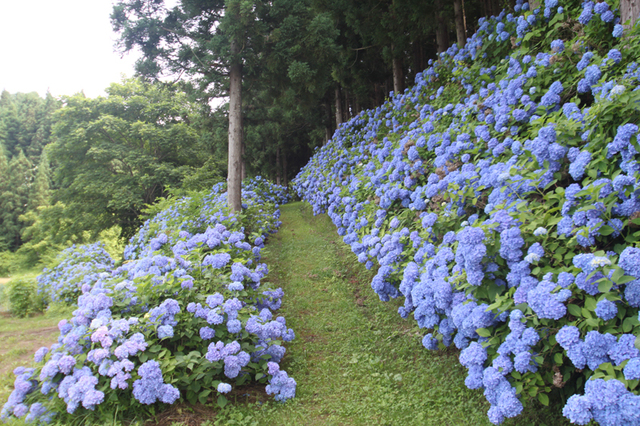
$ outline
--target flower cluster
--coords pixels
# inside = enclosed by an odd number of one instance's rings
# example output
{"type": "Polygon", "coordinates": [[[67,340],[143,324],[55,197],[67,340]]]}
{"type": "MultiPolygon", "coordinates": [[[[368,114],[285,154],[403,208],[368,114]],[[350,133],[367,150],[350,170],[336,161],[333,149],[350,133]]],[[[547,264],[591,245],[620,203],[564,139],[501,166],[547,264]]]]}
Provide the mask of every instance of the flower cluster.
{"type": "Polygon", "coordinates": [[[79,295],[87,291],[93,283],[99,279],[108,277],[113,269],[114,261],[104,248],[104,243],[95,243],[87,245],[72,246],[64,250],[57,256],[56,265],[50,269],[46,267],[36,279],[39,293],[44,295],[48,302],[64,302],[68,304],[75,303],[79,295]]]}
{"type": "Polygon", "coordinates": [[[181,398],[204,401],[211,391],[230,392],[232,384],[244,384],[249,376],[265,384],[271,379],[280,401],[295,396],[295,380],[286,378],[286,372],[268,367],[267,363],[278,365],[285,351],[281,342],[294,339],[293,330],[287,328],[283,316],[272,321],[273,312],[280,307],[284,294],[282,289],[261,288],[260,284],[269,269],[259,262],[265,239],[280,226],[277,206],[289,199],[287,191],[261,179],[249,183],[243,191],[245,209],[242,215],[231,214],[226,206],[226,196],[218,185],[208,194],[201,194],[175,201],[146,222],[124,251],[126,261],[117,268],[99,245],[66,250],[57,268],[42,275],[43,290],[60,295],[58,283],[77,290],[74,318],[60,322],[58,344],[37,351],[34,357],[39,366],[35,369],[17,369],[15,389],[2,411],[2,418],[23,417],[45,421],[53,416],[57,404],[64,403],[69,414],[81,409],[92,410],[101,405],[111,405],[123,397],[133,409],[159,403],[172,404],[181,398]],[[198,381],[200,392],[190,385],[198,381]],[[232,383],[220,383],[222,377],[232,383]]]}
{"type": "MultiPolygon", "coordinates": [[[[639,40],[640,27],[622,29],[616,9],[605,2],[547,0],[538,9],[530,10],[528,3],[518,0],[513,12],[478,21],[478,30],[462,49],[454,45],[416,76],[414,87],[392,95],[382,106],[362,113],[340,126],[329,143],[319,150],[294,180],[294,190],[312,205],[314,213],[327,213],[360,262],[377,271],[370,285],[382,300],[404,297],[399,313],[404,319],[412,316],[425,332],[423,345],[430,350],[453,344],[462,350],[460,360],[469,370],[466,385],[484,390],[491,407],[488,418],[495,423],[518,414],[531,396],[544,403],[553,386],[570,395],[583,392],[576,384],[564,385],[562,377],[621,377],[625,368],[634,381],[640,368],[626,336],[640,332],[636,318],[640,302],[639,236],[634,234],[640,212],[638,133],[639,67],[619,38],[623,30],[628,40],[639,40]],[[566,326],[580,329],[575,343],[555,345],[556,332],[566,326]],[[616,376],[600,367],[609,364],[615,369],[616,376]]],[[[637,406],[627,409],[638,415],[637,406]]]]}

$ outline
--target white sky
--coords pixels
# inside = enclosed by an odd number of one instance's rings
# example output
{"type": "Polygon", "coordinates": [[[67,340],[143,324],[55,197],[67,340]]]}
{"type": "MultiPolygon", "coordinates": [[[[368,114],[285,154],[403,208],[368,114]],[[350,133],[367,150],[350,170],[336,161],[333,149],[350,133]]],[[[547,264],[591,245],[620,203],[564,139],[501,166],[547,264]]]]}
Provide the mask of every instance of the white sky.
{"type": "Polygon", "coordinates": [[[112,30],[109,18],[114,0],[0,0],[0,91],[5,89],[11,93],[36,91],[43,97],[48,90],[55,96],[70,95],[83,91],[87,97],[104,96],[104,90],[113,82],[120,82],[122,73],[131,78],[134,72],[135,54],[131,53],[121,58],[114,50],[116,35],[112,30]]]}

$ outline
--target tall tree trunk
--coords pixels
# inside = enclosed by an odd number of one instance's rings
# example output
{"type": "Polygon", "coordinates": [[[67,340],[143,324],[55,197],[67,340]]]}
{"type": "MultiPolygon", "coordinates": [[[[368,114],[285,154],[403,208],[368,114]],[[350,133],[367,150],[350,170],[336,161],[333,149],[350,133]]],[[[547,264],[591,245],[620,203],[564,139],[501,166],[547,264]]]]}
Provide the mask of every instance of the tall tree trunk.
{"type": "Polygon", "coordinates": [[[468,34],[467,29],[467,22],[466,18],[465,5],[464,0],[461,0],[462,9],[463,23],[464,28],[465,36],[468,34]]]}
{"type": "Polygon", "coordinates": [[[351,109],[350,94],[348,89],[344,89],[343,94],[344,92],[343,105],[343,122],[347,121],[351,118],[352,114],[351,109]]]}
{"type": "Polygon", "coordinates": [[[236,37],[233,36],[230,47],[232,58],[232,63],[229,69],[230,86],[229,93],[229,135],[228,168],[227,188],[228,196],[228,205],[232,211],[240,211],[242,207],[241,200],[242,160],[242,115],[241,108],[242,96],[241,92],[242,86],[242,64],[239,57],[240,49],[240,44],[236,37]]]}
{"type": "Polygon", "coordinates": [[[333,128],[332,124],[333,118],[332,116],[333,114],[331,106],[330,96],[327,93],[326,98],[326,102],[324,103],[325,107],[325,115],[326,113],[325,121],[326,125],[325,130],[325,138],[324,145],[326,145],[331,138],[333,133],[333,128]]]}
{"type": "Polygon", "coordinates": [[[447,50],[449,46],[448,31],[447,26],[444,15],[443,4],[442,0],[436,0],[435,4],[437,23],[436,34],[436,38],[438,49],[438,53],[441,53],[447,50]]]}
{"type": "Polygon", "coordinates": [[[283,178],[283,184],[284,186],[288,186],[287,169],[287,157],[285,152],[282,157],[283,178]]]}
{"type": "Polygon", "coordinates": [[[395,46],[391,45],[393,58],[392,61],[393,84],[395,93],[399,94],[404,92],[404,78],[402,64],[402,60],[397,53],[395,46]]]}
{"type": "Polygon", "coordinates": [[[454,6],[457,42],[459,48],[463,48],[466,43],[466,38],[464,20],[464,15],[462,3],[462,0],[454,0],[453,2],[454,6]]]}
{"type": "Polygon", "coordinates": [[[413,51],[413,67],[414,69],[410,78],[414,79],[416,73],[421,72],[426,68],[424,46],[425,44],[421,37],[420,39],[414,41],[412,45],[413,51]]]}
{"type": "Polygon", "coordinates": [[[633,27],[638,18],[640,14],[640,0],[620,0],[621,20],[623,25],[624,23],[627,30],[633,27]],[[625,24],[628,20],[629,22],[628,26],[625,24]]]}
{"type": "Polygon", "coordinates": [[[339,126],[343,121],[343,115],[342,106],[341,93],[340,86],[337,86],[335,90],[335,104],[336,112],[335,110],[336,124],[336,130],[339,126]]]}
{"type": "Polygon", "coordinates": [[[276,184],[279,185],[281,184],[281,173],[280,154],[280,149],[279,145],[276,149],[276,184]]]}
{"type": "Polygon", "coordinates": [[[382,105],[384,98],[384,94],[380,92],[382,91],[381,84],[374,84],[374,106],[377,107],[381,105],[382,105]]]}

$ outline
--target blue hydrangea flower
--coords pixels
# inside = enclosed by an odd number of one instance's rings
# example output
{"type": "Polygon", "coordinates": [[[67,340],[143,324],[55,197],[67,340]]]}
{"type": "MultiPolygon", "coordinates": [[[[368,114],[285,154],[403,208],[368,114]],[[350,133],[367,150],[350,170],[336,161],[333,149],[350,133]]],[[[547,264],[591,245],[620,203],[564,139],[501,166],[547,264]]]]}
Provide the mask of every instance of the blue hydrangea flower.
{"type": "Polygon", "coordinates": [[[595,311],[596,315],[600,318],[606,321],[614,318],[617,314],[618,310],[616,304],[606,299],[603,299],[597,303],[595,311]]]}
{"type": "Polygon", "coordinates": [[[232,390],[232,386],[229,384],[222,382],[218,384],[217,389],[218,392],[223,394],[228,393],[232,390]]]}
{"type": "Polygon", "coordinates": [[[617,49],[612,49],[608,52],[607,57],[607,58],[611,60],[616,64],[620,63],[622,56],[621,52],[617,49]]]}
{"type": "Polygon", "coordinates": [[[623,34],[624,28],[621,24],[617,24],[614,26],[614,30],[612,32],[612,36],[615,38],[620,38],[623,34]]]}
{"type": "Polygon", "coordinates": [[[564,41],[559,39],[552,41],[551,46],[552,51],[555,52],[559,53],[563,52],[565,47],[564,45],[564,41]]]}

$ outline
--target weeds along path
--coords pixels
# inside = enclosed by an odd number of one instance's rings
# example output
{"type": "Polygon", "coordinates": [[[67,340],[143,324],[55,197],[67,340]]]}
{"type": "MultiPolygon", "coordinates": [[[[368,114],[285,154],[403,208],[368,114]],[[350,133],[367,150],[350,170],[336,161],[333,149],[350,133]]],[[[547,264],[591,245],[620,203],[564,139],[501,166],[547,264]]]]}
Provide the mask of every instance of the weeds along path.
{"type": "Polygon", "coordinates": [[[287,320],[287,325],[295,330],[296,339],[288,343],[283,367],[297,382],[297,397],[285,404],[270,402],[258,407],[237,405],[219,413],[219,424],[234,424],[232,418],[243,418],[240,424],[307,425],[489,425],[486,415],[487,406],[481,393],[468,390],[464,385],[465,369],[459,365],[454,352],[431,353],[422,347],[421,340],[424,333],[411,325],[415,322],[402,320],[397,313],[398,302],[381,303],[370,287],[371,272],[358,262],[337,234],[335,228],[326,215],[314,217],[307,203],[292,203],[281,207],[283,225],[277,234],[270,237],[263,261],[269,265],[270,272],[264,284],[284,288],[285,294],[280,312],[287,320]]]}

